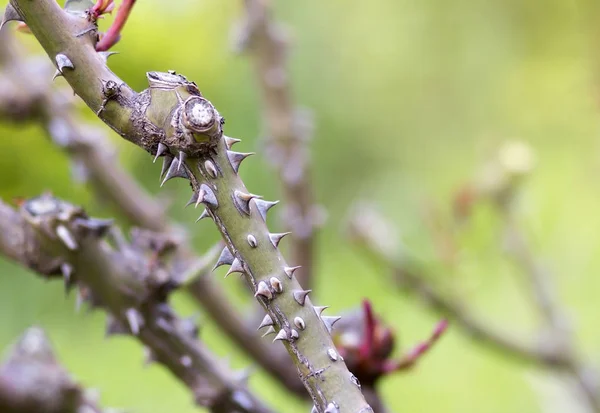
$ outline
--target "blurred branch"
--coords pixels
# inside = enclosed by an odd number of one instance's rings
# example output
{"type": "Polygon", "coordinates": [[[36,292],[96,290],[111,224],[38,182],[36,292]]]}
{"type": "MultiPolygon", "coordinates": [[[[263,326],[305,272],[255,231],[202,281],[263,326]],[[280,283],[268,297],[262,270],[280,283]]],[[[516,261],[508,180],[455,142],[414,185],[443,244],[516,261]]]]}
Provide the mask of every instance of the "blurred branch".
{"type": "Polygon", "coordinates": [[[324,212],[314,204],[313,193],[311,185],[311,169],[308,142],[312,134],[312,120],[307,112],[299,110],[294,106],[286,63],[289,42],[284,28],[272,20],[270,2],[261,0],[244,0],[246,15],[237,34],[236,47],[241,50],[247,50],[253,59],[257,78],[263,101],[263,118],[267,132],[267,139],[265,143],[266,159],[275,167],[279,174],[284,201],[283,223],[292,233],[291,253],[293,264],[303,266],[295,273],[301,285],[306,289],[311,289],[314,263],[315,228],[322,224],[324,212]]]}
{"type": "Polygon", "coordinates": [[[249,413],[266,413],[270,410],[251,394],[245,384],[244,378],[233,372],[221,361],[217,360],[197,338],[198,327],[188,321],[180,319],[167,303],[168,294],[179,285],[167,262],[173,245],[159,235],[142,231],[132,234],[132,243],[125,242],[108,222],[89,218],[81,209],[47,195],[24,202],[18,213],[0,201],[0,252],[47,278],[63,277],[68,291],[77,286],[79,296],[92,307],[100,307],[109,312],[107,334],[132,334],[148,348],[149,360],[160,362],[191,390],[198,405],[207,407],[214,413],[229,413],[234,410],[249,413]],[[114,246],[110,245],[102,238],[107,231],[112,231],[114,246]]]}
{"type": "MultiPolygon", "coordinates": [[[[67,103],[68,95],[50,87],[51,66],[44,59],[26,58],[18,52],[14,36],[6,29],[0,32],[0,63],[5,62],[5,68],[0,74],[0,85],[8,85],[0,88],[0,118],[40,121],[53,142],[65,150],[74,163],[83,167],[87,178],[99,198],[111,201],[134,225],[165,234],[175,233],[175,225],[169,220],[163,207],[142,188],[118,163],[108,137],[104,132],[89,125],[83,125],[75,116],[75,109],[71,103],[67,103]],[[27,76],[22,75],[36,69],[44,73],[27,76]],[[37,88],[32,88],[32,80],[37,88]]],[[[192,280],[186,288],[225,334],[270,374],[295,394],[306,397],[306,392],[296,373],[289,364],[285,353],[275,351],[272,345],[260,339],[254,328],[249,328],[243,317],[229,301],[207,271],[190,273],[198,258],[182,239],[177,246],[175,259],[185,271],[182,280],[192,280]]],[[[178,231],[179,237],[185,237],[185,233],[178,231]]]]}
{"type": "Polygon", "coordinates": [[[398,263],[397,254],[389,245],[395,245],[396,241],[390,238],[389,229],[394,226],[382,218],[375,210],[368,207],[363,206],[352,215],[350,222],[350,232],[353,239],[361,244],[372,257],[376,263],[382,263],[393,268],[395,279],[401,289],[412,293],[431,309],[449,318],[452,324],[463,330],[469,336],[487,345],[492,349],[524,361],[552,365],[564,365],[567,361],[563,354],[521,342],[507,332],[498,332],[487,323],[471,316],[475,311],[464,307],[464,300],[455,299],[439,291],[433,284],[423,268],[414,260],[404,259],[398,263]]]}
{"type": "Polygon", "coordinates": [[[14,346],[0,367],[0,410],[4,413],[99,413],[104,412],[97,404],[92,392],[86,392],[59,363],[48,339],[43,330],[35,326],[25,331],[14,346]]]}

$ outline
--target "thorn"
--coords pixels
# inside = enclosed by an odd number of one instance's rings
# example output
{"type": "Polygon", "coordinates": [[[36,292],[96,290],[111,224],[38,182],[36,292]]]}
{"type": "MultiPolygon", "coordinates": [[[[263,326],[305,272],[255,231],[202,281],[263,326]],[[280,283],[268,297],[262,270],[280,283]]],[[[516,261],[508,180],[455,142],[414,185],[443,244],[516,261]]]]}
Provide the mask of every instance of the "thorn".
{"type": "Polygon", "coordinates": [[[263,197],[256,195],[242,192],[238,190],[234,190],[234,197],[235,202],[237,210],[246,214],[246,215],[250,215],[250,206],[249,204],[251,200],[256,198],[259,199],[263,197]]]}
{"type": "Polygon", "coordinates": [[[319,413],[318,410],[314,404],[311,410],[311,413],[319,413]]]}
{"type": "Polygon", "coordinates": [[[287,332],[282,328],[277,334],[275,338],[274,337],[273,342],[280,340],[288,340],[289,338],[287,332]]]}
{"type": "Polygon", "coordinates": [[[99,237],[103,237],[109,230],[112,226],[114,222],[112,219],[93,219],[95,218],[82,219],[76,218],[73,222],[76,226],[84,228],[99,237]]]}
{"type": "Polygon", "coordinates": [[[63,73],[65,68],[68,68],[74,70],[75,68],[72,62],[65,54],[60,53],[56,55],[55,59],[57,66],[58,70],[62,73],[63,73]]]}
{"type": "Polygon", "coordinates": [[[244,275],[245,271],[241,262],[241,261],[236,258],[235,258],[228,272],[226,273],[225,278],[229,276],[230,274],[235,273],[240,273],[244,275]]]}
{"type": "Polygon", "coordinates": [[[250,247],[255,248],[257,247],[257,241],[255,237],[251,234],[250,233],[247,237],[247,241],[250,246],[250,247]]]}
{"type": "Polygon", "coordinates": [[[256,292],[254,296],[256,297],[260,295],[270,300],[273,298],[272,292],[270,290],[266,282],[264,281],[260,281],[257,287],[257,288],[256,292]]]}
{"type": "Polygon", "coordinates": [[[19,13],[18,12],[11,3],[8,3],[3,15],[2,20],[0,23],[0,30],[3,30],[2,29],[7,22],[12,21],[18,21],[22,22],[23,20],[19,13]]]}
{"type": "Polygon", "coordinates": [[[160,179],[162,179],[168,171],[169,170],[171,165],[174,158],[168,153],[164,155],[161,172],[160,175],[160,179]]]}
{"type": "Polygon", "coordinates": [[[293,297],[296,302],[302,306],[304,306],[307,295],[313,290],[296,290],[294,291],[293,292],[293,297]]]}
{"type": "Polygon", "coordinates": [[[294,273],[297,269],[301,268],[301,266],[297,266],[293,267],[284,267],[284,272],[291,280],[294,273]]]}
{"type": "Polygon", "coordinates": [[[173,162],[173,161],[172,157],[169,163],[170,165],[166,174],[160,186],[162,187],[168,180],[179,177],[182,178],[188,179],[189,178],[185,169],[179,169],[179,162],[173,162]]]}
{"type": "Polygon", "coordinates": [[[258,211],[265,222],[266,222],[266,219],[267,213],[271,208],[279,203],[279,201],[267,201],[259,199],[255,199],[255,203],[258,211]]]}
{"type": "Polygon", "coordinates": [[[267,336],[267,335],[275,333],[276,331],[273,326],[270,326],[267,330],[262,336],[263,337],[267,336]]]}
{"type": "Polygon", "coordinates": [[[190,206],[188,205],[196,204],[198,199],[198,194],[195,192],[193,192],[191,197],[189,201],[185,204],[184,208],[190,206]]]}
{"type": "Polygon", "coordinates": [[[337,361],[338,359],[338,355],[335,349],[331,348],[330,347],[327,351],[327,353],[329,357],[332,361],[337,361]]]}
{"type": "Polygon", "coordinates": [[[64,278],[65,290],[66,294],[68,294],[72,288],[74,284],[72,277],[73,273],[73,268],[70,264],[66,263],[63,263],[60,267],[62,273],[64,278]]]}
{"type": "Polygon", "coordinates": [[[270,281],[271,286],[275,292],[280,293],[283,291],[283,286],[281,282],[278,278],[274,277],[271,277],[269,281],[270,281]]]}
{"type": "Polygon", "coordinates": [[[297,340],[299,338],[299,334],[297,330],[293,329],[291,329],[291,334],[290,332],[291,340],[297,340]]]}
{"type": "Polygon", "coordinates": [[[210,177],[211,176],[213,178],[217,178],[218,176],[218,172],[214,163],[210,160],[206,160],[204,164],[206,170],[210,177]]]}
{"type": "Polygon", "coordinates": [[[304,320],[300,317],[295,317],[294,320],[294,324],[298,329],[303,330],[305,329],[306,325],[304,320]]]}
{"type": "Polygon", "coordinates": [[[206,208],[195,222],[196,222],[196,223],[203,219],[208,217],[210,216],[206,208]]]}
{"type": "Polygon", "coordinates": [[[63,76],[61,72],[58,70],[56,70],[54,74],[52,79],[53,81],[58,77],[59,77],[63,76]]]}
{"type": "Polygon", "coordinates": [[[277,248],[281,240],[281,239],[290,234],[292,233],[290,232],[286,232],[284,233],[270,233],[269,236],[271,242],[275,248],[277,248]]]}
{"type": "Polygon", "coordinates": [[[199,190],[198,195],[195,206],[196,207],[201,203],[202,203],[215,209],[218,207],[218,201],[212,189],[206,184],[202,184],[199,190]]]}
{"type": "Polygon", "coordinates": [[[153,162],[154,164],[158,158],[163,154],[169,150],[167,146],[162,143],[159,143],[158,146],[153,162]]]}
{"type": "Polygon", "coordinates": [[[219,267],[223,265],[229,265],[233,264],[234,258],[234,257],[231,253],[228,247],[224,247],[215,265],[212,270],[213,271],[219,267]]]}
{"type": "Polygon", "coordinates": [[[330,307],[328,306],[314,306],[314,308],[315,312],[318,317],[321,317],[322,312],[328,308],[330,307]]]}
{"type": "Polygon", "coordinates": [[[339,316],[323,316],[321,318],[328,330],[331,334],[332,329],[334,324],[342,318],[339,316]]]}
{"type": "Polygon", "coordinates": [[[255,154],[256,153],[250,152],[252,153],[243,153],[227,150],[227,156],[232,167],[236,174],[238,173],[241,162],[248,157],[255,154]]]}
{"type": "Polygon", "coordinates": [[[70,250],[75,250],[79,247],[75,239],[69,230],[63,225],[59,225],[56,229],[56,234],[66,247],[70,250]]]}
{"type": "Polygon", "coordinates": [[[129,308],[125,313],[132,335],[138,335],[140,331],[141,325],[143,324],[143,320],[141,315],[137,309],[133,308],[129,308]]]}
{"type": "Polygon", "coordinates": [[[98,52],[98,53],[102,60],[106,65],[107,62],[109,57],[116,54],[119,54],[119,52],[113,51],[100,51],[102,52],[98,52]]]}
{"type": "Polygon", "coordinates": [[[266,314],[261,323],[257,329],[258,330],[259,330],[264,327],[268,326],[272,326],[274,324],[273,321],[273,320],[269,314],[266,314]]]}
{"type": "Polygon", "coordinates": [[[76,297],[75,308],[76,313],[78,313],[80,310],[82,305],[85,300],[85,297],[83,293],[81,288],[80,287],[77,291],[76,297]]]}
{"type": "Polygon", "coordinates": [[[225,136],[224,137],[224,138],[227,149],[231,149],[232,146],[237,143],[241,141],[240,139],[233,138],[225,136]]]}
{"type": "Polygon", "coordinates": [[[185,161],[187,157],[187,155],[185,152],[181,151],[179,152],[177,170],[179,171],[182,165],[185,161]]]}

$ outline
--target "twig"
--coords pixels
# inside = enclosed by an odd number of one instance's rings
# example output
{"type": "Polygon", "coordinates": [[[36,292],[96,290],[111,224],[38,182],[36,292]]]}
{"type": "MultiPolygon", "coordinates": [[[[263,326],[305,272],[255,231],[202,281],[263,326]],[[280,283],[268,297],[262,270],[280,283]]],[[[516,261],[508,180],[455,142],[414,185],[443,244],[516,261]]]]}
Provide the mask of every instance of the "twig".
{"type": "MultiPolygon", "coordinates": [[[[4,78],[8,87],[0,89],[0,117],[15,120],[39,119],[54,142],[64,149],[74,162],[85,167],[88,180],[100,198],[111,201],[135,226],[166,234],[176,233],[174,224],[169,221],[163,208],[115,161],[108,137],[101,131],[89,125],[82,125],[74,116],[72,108],[64,103],[66,95],[50,88],[49,81],[50,70],[45,71],[48,81],[39,86],[44,92],[34,92],[29,84],[24,84],[26,77],[22,73],[45,64],[32,58],[26,59],[16,51],[13,37],[5,30],[0,33],[3,39],[0,43],[0,62],[7,62],[8,66],[0,75],[0,83],[4,78]],[[5,49],[7,58],[2,58],[5,49]]],[[[297,375],[285,358],[275,355],[272,346],[258,337],[255,328],[250,328],[241,315],[229,302],[223,292],[208,274],[200,274],[195,266],[199,262],[183,238],[177,247],[175,260],[181,263],[181,267],[189,266],[181,278],[192,281],[185,287],[215,322],[246,354],[252,358],[270,374],[295,394],[306,397],[306,393],[297,375]]],[[[185,233],[177,231],[179,237],[185,238],[185,233]]]]}
{"type": "Polygon", "coordinates": [[[102,413],[103,411],[97,404],[95,399],[90,392],[86,392],[59,363],[55,355],[50,342],[42,329],[37,327],[31,327],[24,332],[12,349],[0,367],[0,410],[4,413],[102,413]]]}
{"type": "Polygon", "coordinates": [[[162,260],[171,245],[160,242],[151,242],[148,233],[139,233],[130,245],[117,238],[114,248],[103,240],[103,234],[110,230],[108,222],[88,218],[82,210],[47,195],[24,202],[18,212],[0,202],[0,252],[46,277],[63,277],[68,291],[75,286],[81,298],[93,307],[101,307],[109,312],[107,334],[130,334],[138,338],[150,350],[150,358],[163,364],[176,377],[189,387],[198,405],[207,407],[214,413],[228,413],[234,410],[249,413],[267,413],[271,411],[249,392],[242,378],[237,378],[222,361],[217,360],[196,337],[198,329],[178,317],[166,302],[168,295],[178,284],[170,269],[162,260]]]}
{"type": "Polygon", "coordinates": [[[468,335],[479,342],[485,343],[488,347],[503,354],[507,354],[523,361],[552,365],[565,365],[567,361],[562,353],[558,353],[550,349],[524,343],[513,337],[507,332],[500,332],[470,315],[473,311],[465,308],[463,303],[441,292],[431,284],[423,269],[416,261],[405,258],[399,263],[396,252],[387,247],[395,244],[395,240],[389,240],[389,234],[382,233],[382,229],[388,229],[394,227],[389,223],[384,223],[383,218],[372,209],[362,208],[359,213],[351,218],[351,236],[363,246],[374,258],[374,262],[379,264],[383,263],[392,268],[399,287],[414,294],[426,305],[435,311],[449,318],[453,325],[461,329],[468,335]]]}
{"type": "Polygon", "coordinates": [[[268,205],[256,195],[250,193],[238,175],[239,166],[245,155],[231,150],[234,140],[223,136],[223,119],[211,103],[203,97],[195,84],[178,74],[151,72],[147,74],[150,87],[141,93],[136,93],[109,70],[95,52],[95,36],[72,36],[90,29],[90,24],[86,19],[64,11],[52,0],[11,0],[7,11],[24,21],[74,90],[96,114],[124,138],[156,156],[163,156],[165,160],[165,182],[176,177],[189,179],[193,192],[191,202],[207,207],[203,216],[213,220],[227,245],[222,262],[231,265],[229,273],[240,273],[255,293],[256,300],[263,306],[273,327],[277,327],[275,339],[284,344],[318,413],[334,411],[365,413],[372,411],[342,359],[330,357],[328,350],[335,348],[329,332],[339,317],[325,316],[312,303],[294,275],[294,267],[288,265],[277,247],[284,234],[270,234],[264,220],[268,205]],[[100,78],[103,84],[93,83],[100,78]]]}
{"type": "Polygon", "coordinates": [[[267,139],[265,143],[266,159],[276,168],[279,173],[284,202],[283,225],[293,233],[291,248],[292,261],[303,267],[295,273],[299,281],[306,289],[311,289],[314,258],[315,228],[321,224],[323,214],[314,203],[311,182],[310,156],[307,143],[312,133],[311,118],[294,107],[288,71],[286,66],[288,41],[283,27],[275,23],[271,17],[270,2],[259,0],[244,0],[246,13],[245,20],[238,40],[238,48],[247,48],[253,58],[256,74],[263,100],[263,115],[267,133],[267,139]]]}

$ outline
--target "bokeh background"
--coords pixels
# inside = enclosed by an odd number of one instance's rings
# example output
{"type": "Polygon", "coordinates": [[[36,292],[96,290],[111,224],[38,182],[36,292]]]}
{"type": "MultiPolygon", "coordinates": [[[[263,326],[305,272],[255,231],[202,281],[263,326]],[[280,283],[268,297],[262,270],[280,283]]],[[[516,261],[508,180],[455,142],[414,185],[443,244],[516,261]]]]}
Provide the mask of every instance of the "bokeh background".
{"type": "MultiPolygon", "coordinates": [[[[479,316],[520,336],[533,339],[538,321],[520,270],[507,259],[501,247],[499,219],[487,205],[478,206],[468,227],[461,232],[458,264],[451,267],[440,263],[429,226],[424,222],[424,200],[448,216],[454,192],[472,177],[496,145],[507,139],[520,139],[533,147],[537,164],[522,188],[518,219],[534,250],[552,272],[561,301],[571,318],[581,352],[593,363],[600,361],[598,315],[600,256],[600,125],[599,4],[593,0],[513,0],[399,1],[307,0],[300,2],[276,2],[276,16],[290,27],[294,41],[289,66],[297,103],[313,110],[316,129],[311,146],[314,163],[314,185],[318,200],[329,211],[329,219],[318,239],[317,302],[331,306],[333,314],[355,306],[367,296],[400,337],[398,352],[427,335],[438,318],[410,296],[395,290],[387,266],[376,264],[348,243],[341,229],[349,207],[357,200],[372,200],[396,224],[404,246],[433,269],[440,282],[458,285],[463,299],[479,316]]],[[[109,66],[137,91],[146,88],[145,71],[174,69],[192,79],[227,119],[226,133],[243,139],[240,149],[259,152],[262,131],[258,90],[249,57],[232,53],[231,31],[241,17],[241,0],[168,1],[146,0],[138,2],[109,66]]],[[[65,298],[61,282],[48,283],[0,258],[0,349],[9,345],[26,327],[37,323],[47,329],[63,363],[86,385],[100,389],[104,406],[126,407],[138,413],[195,412],[190,394],[160,366],[143,367],[141,346],[129,338],[104,339],[104,314],[74,311],[74,297],[65,298]]],[[[453,328],[415,370],[385,379],[380,389],[392,412],[529,413],[579,411],[581,399],[564,380],[534,366],[516,363],[469,340],[453,328]]],[[[36,195],[47,189],[85,207],[95,216],[110,217],[116,214],[83,185],[72,182],[67,156],[51,144],[38,126],[0,124],[0,195],[3,200],[36,195]]],[[[189,195],[185,182],[171,182],[159,193],[158,168],[144,152],[111,134],[121,162],[150,192],[174,201],[171,216],[189,225],[197,216],[181,207],[189,195]]],[[[277,178],[260,155],[245,163],[241,173],[251,191],[278,200],[277,178]]],[[[288,398],[285,392],[260,372],[250,382],[253,389],[285,413],[309,411],[306,404],[288,398]]],[[[250,363],[206,319],[201,337],[216,352],[240,368],[250,363]]],[[[207,248],[218,238],[215,229],[205,221],[191,227],[198,252],[207,248]]],[[[240,284],[216,274],[237,305],[248,306],[240,284]]],[[[183,293],[176,295],[174,304],[184,316],[198,311],[196,305],[183,293]]],[[[34,53],[40,52],[31,36],[18,34],[34,53]]],[[[94,118],[85,107],[82,116],[94,118]]]]}

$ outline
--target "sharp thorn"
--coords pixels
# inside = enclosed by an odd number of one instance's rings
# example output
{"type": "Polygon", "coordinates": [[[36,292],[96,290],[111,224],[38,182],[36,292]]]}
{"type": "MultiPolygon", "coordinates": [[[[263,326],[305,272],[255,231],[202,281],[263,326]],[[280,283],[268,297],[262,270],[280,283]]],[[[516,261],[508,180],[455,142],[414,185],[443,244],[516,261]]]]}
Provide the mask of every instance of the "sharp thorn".
{"type": "Polygon", "coordinates": [[[74,223],[76,226],[84,228],[99,237],[104,236],[109,230],[112,226],[114,222],[112,219],[99,219],[90,218],[86,219],[75,219],[74,223]]]}
{"type": "Polygon", "coordinates": [[[188,206],[193,204],[196,205],[198,200],[198,193],[194,192],[191,197],[189,201],[186,203],[184,207],[188,207],[188,206]]]}
{"type": "Polygon", "coordinates": [[[335,323],[341,319],[341,317],[339,316],[322,316],[321,318],[323,322],[327,328],[330,334],[335,323]]]}
{"type": "Polygon", "coordinates": [[[198,195],[195,206],[197,207],[201,202],[208,206],[214,209],[218,207],[218,201],[212,189],[206,184],[202,184],[199,190],[198,195]]]}
{"type": "Polygon", "coordinates": [[[276,331],[273,326],[270,326],[267,330],[262,336],[263,337],[264,337],[270,334],[276,333],[276,331]]]}
{"type": "Polygon", "coordinates": [[[259,199],[255,199],[255,203],[258,211],[265,222],[266,222],[267,213],[271,208],[279,203],[279,201],[267,201],[259,199]]]}
{"type": "Polygon", "coordinates": [[[295,317],[294,320],[294,324],[298,329],[303,330],[306,328],[306,324],[304,320],[300,317],[295,317]]]}
{"type": "Polygon", "coordinates": [[[253,199],[259,199],[263,197],[256,195],[242,192],[238,190],[234,190],[234,198],[237,210],[247,215],[250,215],[250,201],[253,199]]]}
{"type": "Polygon", "coordinates": [[[189,178],[185,169],[179,169],[179,162],[173,162],[173,159],[169,160],[170,165],[166,174],[161,184],[161,188],[168,180],[175,178],[183,178],[187,179],[189,178]]]}
{"type": "Polygon", "coordinates": [[[168,147],[162,143],[159,143],[157,149],[153,162],[154,164],[158,158],[166,152],[168,151],[168,147]]]}
{"type": "Polygon", "coordinates": [[[66,247],[70,250],[77,250],[78,246],[77,242],[74,237],[71,233],[68,228],[63,225],[59,225],[56,229],[56,234],[66,247]]]}
{"type": "Polygon", "coordinates": [[[196,222],[196,223],[203,219],[208,217],[210,216],[206,208],[195,222],[196,222]]]}
{"type": "Polygon", "coordinates": [[[267,284],[265,281],[260,281],[258,284],[256,292],[254,296],[258,298],[259,295],[271,300],[273,297],[272,293],[267,284]]]}
{"type": "Polygon", "coordinates": [[[270,233],[269,236],[271,242],[275,248],[277,248],[281,240],[281,239],[290,234],[291,234],[291,232],[287,232],[285,233],[270,233]]]}
{"type": "Polygon", "coordinates": [[[314,306],[314,309],[317,316],[320,317],[322,313],[325,309],[329,308],[329,306],[314,306]]]}
{"type": "Polygon", "coordinates": [[[62,73],[64,73],[64,69],[67,68],[71,69],[75,69],[75,67],[70,59],[64,54],[60,53],[56,55],[55,59],[58,70],[62,73]]]}
{"type": "Polygon", "coordinates": [[[181,151],[179,153],[178,160],[177,169],[180,170],[182,165],[185,161],[187,157],[187,155],[185,152],[181,151]]]}
{"type": "Polygon", "coordinates": [[[224,247],[215,265],[212,270],[213,271],[219,267],[223,265],[229,265],[233,264],[235,258],[234,257],[228,248],[229,247],[224,247]]]}
{"type": "Polygon", "coordinates": [[[234,259],[228,272],[226,273],[225,278],[229,276],[230,274],[235,273],[245,273],[245,271],[241,262],[241,261],[236,258],[237,259],[234,259]]]}
{"type": "Polygon", "coordinates": [[[160,179],[162,179],[168,171],[174,159],[171,155],[167,153],[164,157],[161,171],[160,175],[160,179]]]}
{"type": "Polygon", "coordinates": [[[328,404],[324,412],[325,413],[338,413],[340,412],[338,406],[335,402],[332,402],[328,404]]]}
{"type": "Polygon", "coordinates": [[[231,149],[232,146],[237,143],[241,141],[240,139],[233,138],[225,136],[224,137],[224,138],[227,149],[231,149]]]}
{"type": "Polygon", "coordinates": [[[2,21],[0,23],[0,30],[3,30],[2,29],[7,22],[12,21],[18,21],[22,22],[23,20],[19,13],[18,12],[10,2],[9,2],[6,8],[2,17],[2,21]]]}
{"type": "Polygon", "coordinates": [[[302,306],[304,306],[305,301],[307,295],[313,290],[294,290],[293,293],[293,297],[296,302],[302,306]]]}
{"type": "Polygon", "coordinates": [[[232,167],[236,174],[237,173],[238,173],[240,166],[241,162],[248,157],[255,154],[256,153],[242,153],[228,150],[227,152],[227,156],[232,167]]]}
{"type": "Polygon", "coordinates": [[[52,79],[53,81],[58,77],[59,77],[63,76],[61,72],[58,70],[56,70],[54,74],[52,79]]]}
{"type": "Polygon", "coordinates": [[[277,334],[273,340],[273,342],[280,340],[288,340],[289,338],[287,332],[282,328],[277,334]]]}
{"type": "Polygon", "coordinates": [[[257,246],[257,242],[256,237],[253,236],[255,235],[249,234],[247,237],[247,241],[251,248],[256,248],[257,246]]]}
{"type": "Polygon", "coordinates": [[[274,325],[273,320],[269,314],[266,314],[262,321],[257,330],[259,330],[264,327],[270,326],[274,325]]]}
{"type": "Polygon", "coordinates": [[[142,317],[138,310],[134,308],[129,308],[125,313],[132,335],[138,335],[140,331],[141,325],[143,321],[142,317]]]}
{"type": "Polygon", "coordinates": [[[283,285],[280,280],[276,277],[271,277],[269,281],[272,288],[275,292],[280,293],[283,291],[283,285]]]}
{"type": "Polygon", "coordinates": [[[99,55],[105,64],[107,63],[109,57],[116,54],[119,54],[119,52],[113,51],[102,51],[97,53],[99,54],[99,55]]]}
{"type": "Polygon", "coordinates": [[[302,267],[300,266],[296,266],[294,267],[284,267],[284,271],[288,278],[292,279],[294,272],[300,268],[302,267]]]}

